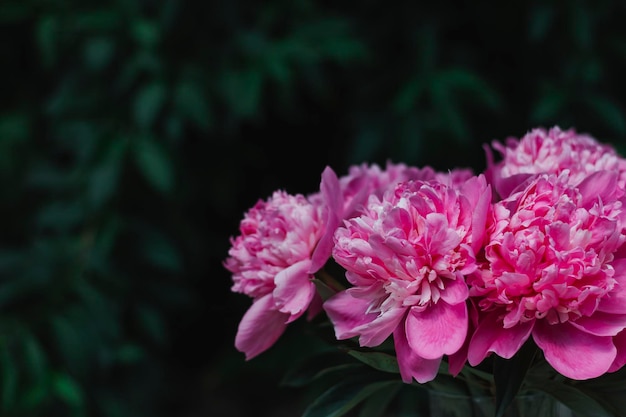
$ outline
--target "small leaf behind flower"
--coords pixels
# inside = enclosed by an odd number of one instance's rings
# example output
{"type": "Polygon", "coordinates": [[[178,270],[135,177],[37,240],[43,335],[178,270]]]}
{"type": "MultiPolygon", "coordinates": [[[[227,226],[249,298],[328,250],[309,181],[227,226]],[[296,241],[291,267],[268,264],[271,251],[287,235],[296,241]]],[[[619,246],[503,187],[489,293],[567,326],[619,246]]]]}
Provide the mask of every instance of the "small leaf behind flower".
{"type": "Polygon", "coordinates": [[[528,378],[530,387],[543,391],[555,398],[570,409],[578,417],[616,417],[610,412],[597,401],[576,387],[563,383],[565,382],[533,377],[528,378]]]}
{"type": "Polygon", "coordinates": [[[343,381],[327,390],[310,405],[304,412],[303,417],[339,417],[344,415],[356,407],[356,406],[382,389],[385,389],[392,385],[397,385],[398,381],[394,380],[388,381],[379,381],[373,382],[366,379],[358,378],[343,381]]]}
{"type": "Polygon", "coordinates": [[[353,357],[377,370],[393,373],[400,373],[396,357],[395,356],[381,352],[365,352],[361,351],[351,350],[347,352],[353,357]]]}
{"type": "Polygon", "coordinates": [[[524,381],[527,372],[531,365],[537,351],[536,345],[529,339],[516,354],[510,359],[506,359],[499,357],[494,358],[494,380],[496,388],[496,417],[502,417],[505,411],[515,397],[524,381]]]}
{"type": "Polygon", "coordinates": [[[314,356],[304,361],[297,366],[291,369],[282,379],[282,384],[286,386],[300,387],[309,383],[316,379],[326,375],[338,372],[344,373],[355,368],[364,368],[360,363],[346,361],[347,357],[344,353],[332,352],[314,356]]]}

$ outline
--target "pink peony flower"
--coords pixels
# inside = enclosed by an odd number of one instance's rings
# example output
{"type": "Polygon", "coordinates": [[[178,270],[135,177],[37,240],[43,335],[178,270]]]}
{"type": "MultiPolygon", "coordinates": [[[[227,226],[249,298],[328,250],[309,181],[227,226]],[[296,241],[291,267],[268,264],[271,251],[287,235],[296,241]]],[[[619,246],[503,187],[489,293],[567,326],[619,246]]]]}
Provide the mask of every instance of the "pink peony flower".
{"type": "Polygon", "coordinates": [[[312,270],[316,271],[322,268],[331,255],[334,231],[340,225],[342,220],[358,216],[371,195],[381,198],[388,189],[395,187],[398,183],[410,180],[436,180],[456,186],[461,184],[474,175],[472,170],[467,168],[457,168],[447,173],[437,172],[431,167],[418,168],[401,163],[393,163],[389,160],[383,170],[378,164],[371,164],[351,165],[348,174],[338,178],[333,170],[329,166],[323,171],[320,192],[309,196],[310,200],[328,207],[326,223],[328,227],[317,248],[313,258],[312,270]]]}
{"type": "Polygon", "coordinates": [[[253,303],[241,320],[236,336],[235,345],[238,350],[245,353],[247,361],[271,347],[282,334],[287,324],[299,318],[309,307],[317,295],[310,271],[311,265],[311,255],[324,230],[323,223],[323,213],[321,207],[310,202],[302,195],[290,195],[281,191],[277,191],[265,201],[259,200],[246,214],[240,224],[240,235],[233,239],[224,266],[233,273],[232,291],[252,297],[253,303]]]}
{"type": "Polygon", "coordinates": [[[626,184],[626,160],[618,155],[614,148],[609,145],[601,143],[590,135],[577,133],[574,129],[562,130],[558,127],[554,127],[548,130],[541,128],[536,128],[530,131],[520,139],[509,137],[504,144],[494,141],[491,146],[501,154],[502,160],[495,164],[490,148],[485,148],[487,155],[487,171],[488,179],[493,183],[495,190],[502,197],[508,196],[516,186],[533,174],[546,173],[553,173],[558,174],[566,170],[570,171],[569,180],[574,185],[579,183],[590,174],[602,170],[614,170],[619,172],[619,184],[622,189],[626,184]]]}
{"type": "MultiPolygon", "coordinates": [[[[579,380],[596,377],[624,365],[624,345],[626,321],[626,260],[618,251],[625,240],[623,228],[626,220],[623,192],[617,185],[618,172],[598,171],[579,182],[580,172],[564,170],[559,174],[542,174],[531,178],[510,196],[494,205],[492,218],[488,223],[488,241],[484,253],[485,261],[467,281],[470,288],[470,298],[478,310],[479,317],[478,326],[469,342],[468,359],[471,366],[477,365],[492,352],[504,358],[511,358],[531,336],[553,368],[567,377],[579,380]]],[[[565,140],[566,136],[557,135],[553,130],[551,140],[565,140]]]]}
{"type": "Polygon", "coordinates": [[[329,298],[323,306],[333,324],[337,339],[341,340],[358,336],[360,345],[372,347],[380,344],[392,334],[403,381],[410,383],[414,378],[420,382],[430,381],[436,376],[443,356],[456,354],[465,341],[468,323],[466,275],[476,270],[475,254],[483,244],[485,225],[492,195],[483,175],[469,179],[460,185],[454,186],[436,181],[408,181],[399,184],[379,198],[375,195],[370,198],[363,214],[345,221],[335,232],[333,258],[346,269],[346,278],[353,286],[329,298]]]}

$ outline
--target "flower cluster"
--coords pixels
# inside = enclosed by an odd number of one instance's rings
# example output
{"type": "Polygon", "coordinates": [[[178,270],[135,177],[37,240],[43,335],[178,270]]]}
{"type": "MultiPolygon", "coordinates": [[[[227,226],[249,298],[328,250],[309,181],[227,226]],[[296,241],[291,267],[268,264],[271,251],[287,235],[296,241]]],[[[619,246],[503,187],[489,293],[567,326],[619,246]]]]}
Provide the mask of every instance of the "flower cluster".
{"type": "Polygon", "coordinates": [[[323,313],[332,325],[336,340],[356,339],[361,347],[375,348],[390,340],[403,383],[434,381],[445,362],[450,375],[457,376],[465,367],[477,367],[489,357],[513,358],[525,343],[533,342],[548,363],[558,374],[573,380],[587,380],[620,370],[626,363],[626,162],[613,148],[588,135],[557,127],[532,129],[522,137],[485,145],[487,167],[481,174],[462,167],[445,172],[388,162],[384,169],[375,164],[354,166],[341,178],[329,167],[323,172],[319,191],[310,195],[290,195],[279,190],[266,200],[261,200],[245,214],[224,265],[233,275],[233,290],[253,299],[238,328],[235,345],[249,360],[271,347],[289,324],[307,312],[309,320],[323,313]],[[331,278],[324,271],[329,262],[341,267],[346,276],[331,278]],[[315,281],[323,282],[331,292],[321,298],[315,281]]]}

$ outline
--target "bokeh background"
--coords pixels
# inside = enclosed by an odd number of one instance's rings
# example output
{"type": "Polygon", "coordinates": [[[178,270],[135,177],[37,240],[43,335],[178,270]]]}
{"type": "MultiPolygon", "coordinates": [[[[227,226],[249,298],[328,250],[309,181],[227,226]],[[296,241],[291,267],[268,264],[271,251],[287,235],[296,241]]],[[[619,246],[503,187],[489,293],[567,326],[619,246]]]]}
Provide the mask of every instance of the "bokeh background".
{"type": "Polygon", "coordinates": [[[419,2],[271,0],[265,1],[83,0],[1,0],[0,7],[1,86],[0,113],[0,416],[179,417],[300,416],[311,396],[307,391],[281,385],[281,378],[302,353],[317,346],[294,324],[273,348],[248,363],[233,345],[236,327],[251,300],[230,292],[230,276],[222,265],[245,210],[277,189],[304,194],[316,191],[325,165],[344,175],[351,164],[398,162],[444,170],[465,166],[480,171],[486,166],[482,144],[524,134],[534,126],[574,128],[615,146],[623,155],[626,148],[626,43],[626,3],[617,1],[419,2]]]}

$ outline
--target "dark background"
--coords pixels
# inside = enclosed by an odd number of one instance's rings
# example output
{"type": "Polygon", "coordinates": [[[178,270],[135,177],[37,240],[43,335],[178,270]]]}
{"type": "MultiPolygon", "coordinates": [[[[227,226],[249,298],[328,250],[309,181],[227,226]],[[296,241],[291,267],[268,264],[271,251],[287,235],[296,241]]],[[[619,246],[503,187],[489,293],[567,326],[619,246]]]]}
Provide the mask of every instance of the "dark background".
{"type": "Polygon", "coordinates": [[[536,126],[574,128],[625,151],[626,5],[618,1],[424,2],[249,1],[85,0],[3,0],[0,4],[1,87],[0,118],[0,416],[196,417],[299,416],[311,399],[308,391],[281,386],[282,375],[314,344],[295,322],[273,348],[248,363],[234,348],[235,329],[251,300],[230,292],[230,276],[222,265],[245,210],[277,189],[304,194],[316,191],[326,164],[343,176],[350,164],[398,162],[444,170],[456,167],[485,168],[483,143],[521,135],[536,126]]]}

